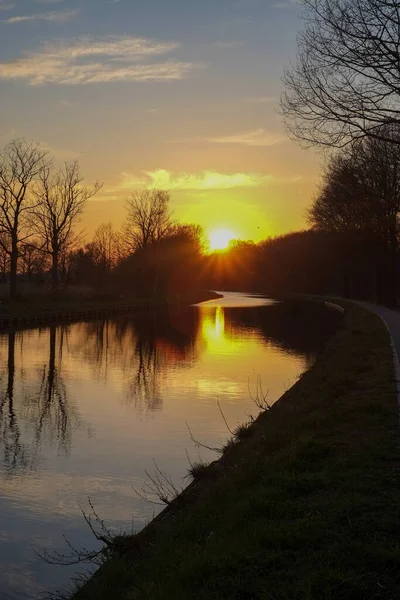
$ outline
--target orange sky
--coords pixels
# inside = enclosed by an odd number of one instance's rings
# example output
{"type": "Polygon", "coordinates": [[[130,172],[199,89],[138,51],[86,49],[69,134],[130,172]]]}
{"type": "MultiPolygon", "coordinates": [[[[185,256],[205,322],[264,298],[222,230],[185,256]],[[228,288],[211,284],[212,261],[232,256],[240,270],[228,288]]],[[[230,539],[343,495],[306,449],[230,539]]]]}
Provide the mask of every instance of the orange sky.
{"type": "Polygon", "coordinates": [[[286,136],[278,111],[283,69],[296,54],[296,32],[301,28],[298,4],[292,0],[204,0],[201,4],[182,0],[149,0],[145,3],[135,0],[56,0],[22,0],[7,2],[0,0],[0,82],[2,93],[0,120],[0,147],[13,137],[23,136],[43,143],[59,161],[78,158],[87,181],[95,179],[105,182],[101,193],[88,204],[82,223],[88,237],[101,222],[112,221],[118,227],[124,218],[124,198],[130,191],[146,186],[159,186],[170,190],[173,216],[182,221],[199,223],[208,231],[220,227],[231,229],[237,238],[258,240],[269,236],[304,227],[304,212],[315,192],[319,174],[319,160],[313,151],[301,149],[286,136]]]}

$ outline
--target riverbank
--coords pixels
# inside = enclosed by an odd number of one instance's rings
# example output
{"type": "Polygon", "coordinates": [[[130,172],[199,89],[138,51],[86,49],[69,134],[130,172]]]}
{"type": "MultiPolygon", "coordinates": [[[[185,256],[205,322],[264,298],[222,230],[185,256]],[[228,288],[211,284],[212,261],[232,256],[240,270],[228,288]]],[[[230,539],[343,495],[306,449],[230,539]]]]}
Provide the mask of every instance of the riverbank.
{"type": "Polygon", "coordinates": [[[309,599],[394,598],[400,595],[398,534],[400,528],[399,483],[400,440],[392,354],[387,331],[381,320],[360,307],[347,306],[344,326],[336,333],[315,365],[269,410],[265,412],[247,429],[242,429],[237,436],[241,441],[227,445],[221,461],[198,471],[202,477],[167,517],[137,535],[116,539],[113,555],[86,585],[75,593],[74,599],[185,600],[283,598],[309,599]]]}
{"type": "Polygon", "coordinates": [[[38,295],[14,300],[2,299],[0,306],[0,328],[15,326],[33,325],[37,323],[43,323],[60,320],[73,320],[80,318],[98,317],[148,308],[163,306],[167,304],[179,304],[188,305],[220,297],[217,293],[206,290],[189,290],[187,294],[181,297],[167,300],[163,298],[121,298],[109,296],[79,296],[72,294],[65,294],[54,297],[49,295],[38,295]]]}

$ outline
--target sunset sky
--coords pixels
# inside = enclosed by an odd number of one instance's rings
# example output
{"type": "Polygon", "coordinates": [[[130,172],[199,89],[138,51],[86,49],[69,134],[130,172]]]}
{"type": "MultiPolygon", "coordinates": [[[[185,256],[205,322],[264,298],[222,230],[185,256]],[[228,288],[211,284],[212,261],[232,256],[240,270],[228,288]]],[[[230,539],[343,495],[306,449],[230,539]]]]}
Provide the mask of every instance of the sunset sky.
{"type": "Polygon", "coordinates": [[[124,216],[123,198],[138,187],[157,186],[171,190],[173,215],[182,221],[200,223],[208,231],[221,227],[230,229],[240,238],[257,240],[304,226],[304,211],[313,196],[319,175],[319,157],[311,150],[304,150],[288,139],[277,111],[283,67],[295,58],[297,32],[301,26],[299,7],[293,0],[0,0],[0,147],[15,137],[23,136],[43,143],[59,161],[78,158],[87,181],[97,179],[105,182],[102,191],[88,206],[82,222],[89,236],[100,222],[112,220],[119,227],[124,216]]]}

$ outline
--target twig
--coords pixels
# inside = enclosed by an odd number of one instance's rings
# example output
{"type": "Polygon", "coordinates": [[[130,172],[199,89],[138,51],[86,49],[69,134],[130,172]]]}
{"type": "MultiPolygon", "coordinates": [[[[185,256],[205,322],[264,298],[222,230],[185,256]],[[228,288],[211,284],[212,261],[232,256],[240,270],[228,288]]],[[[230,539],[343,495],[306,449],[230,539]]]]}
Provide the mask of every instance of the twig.
{"type": "Polygon", "coordinates": [[[70,551],[70,554],[63,554],[53,550],[52,554],[45,549],[39,550],[32,548],[36,555],[49,564],[69,566],[84,563],[91,563],[99,566],[102,562],[109,551],[114,547],[113,538],[110,531],[106,527],[103,520],[98,515],[90,498],[88,498],[88,503],[96,521],[100,526],[100,533],[97,532],[92,522],[91,515],[87,515],[84,510],[80,507],[83,516],[92,533],[97,540],[103,543],[103,547],[98,550],[89,550],[84,547],[79,549],[75,547],[65,535],[62,536],[66,544],[70,551]]]}
{"type": "Polygon", "coordinates": [[[231,435],[234,435],[234,433],[229,426],[226,419],[221,407],[219,400],[220,399],[217,399],[217,403],[218,407],[223,419],[226,426],[231,435]]]}
{"type": "Polygon", "coordinates": [[[255,404],[261,411],[269,410],[271,407],[267,400],[267,397],[269,393],[269,389],[264,393],[261,380],[261,376],[257,374],[256,387],[256,395],[254,396],[251,390],[250,383],[250,379],[248,379],[248,388],[249,394],[251,399],[255,404]]]}
{"type": "Polygon", "coordinates": [[[176,487],[171,478],[166,475],[158,466],[153,458],[153,462],[156,470],[154,474],[150,474],[148,471],[144,471],[151,483],[147,482],[141,492],[135,488],[133,488],[136,494],[142,499],[153,504],[170,505],[174,499],[178,497],[182,490],[180,490],[176,487]],[[159,502],[155,501],[150,498],[149,495],[155,496],[161,501],[159,502]]]}
{"type": "Polygon", "coordinates": [[[186,425],[189,432],[190,438],[197,448],[201,447],[217,453],[220,454],[223,452],[221,448],[211,447],[207,445],[202,443],[199,441],[195,439],[189,426],[187,422],[185,422],[186,425]]]}

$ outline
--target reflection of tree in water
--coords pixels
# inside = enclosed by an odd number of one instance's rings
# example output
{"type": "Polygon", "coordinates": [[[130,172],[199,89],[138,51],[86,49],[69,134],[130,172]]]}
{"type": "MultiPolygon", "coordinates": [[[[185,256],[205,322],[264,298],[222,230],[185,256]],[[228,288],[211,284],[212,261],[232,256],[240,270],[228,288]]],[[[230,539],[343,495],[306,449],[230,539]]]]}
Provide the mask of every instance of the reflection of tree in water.
{"type": "Polygon", "coordinates": [[[171,366],[179,363],[180,367],[188,365],[196,359],[197,348],[195,342],[198,326],[198,311],[194,309],[167,309],[146,311],[131,315],[125,315],[110,319],[105,319],[79,324],[74,333],[73,351],[81,354],[86,362],[91,365],[97,380],[107,381],[111,371],[122,371],[123,379],[126,383],[126,400],[140,412],[159,410],[162,404],[161,384],[171,366]]]}
{"type": "Polygon", "coordinates": [[[30,420],[34,424],[36,449],[40,447],[45,438],[52,445],[58,444],[58,449],[68,456],[71,445],[73,429],[78,428],[82,425],[76,412],[75,406],[68,399],[66,387],[61,374],[62,354],[64,339],[64,328],[52,325],[49,329],[49,353],[48,366],[44,365],[41,371],[39,391],[36,396],[29,400],[30,420]]]}
{"type": "Polygon", "coordinates": [[[180,369],[189,365],[195,360],[197,350],[194,342],[198,329],[198,312],[194,310],[178,310],[170,309],[153,311],[142,315],[134,320],[134,326],[136,335],[135,352],[135,359],[132,364],[131,375],[127,391],[127,399],[141,412],[159,410],[162,405],[161,385],[168,372],[174,365],[179,364],[180,369]]]}
{"type": "MultiPolygon", "coordinates": [[[[5,470],[10,473],[28,467],[28,452],[21,439],[19,424],[15,408],[14,388],[15,382],[15,332],[8,333],[8,342],[7,365],[4,390],[0,390],[0,448],[3,447],[3,462],[5,470]]],[[[3,383],[3,376],[0,381],[3,383]]]]}
{"type": "Polygon", "coordinates": [[[152,411],[161,409],[162,403],[162,399],[160,393],[160,378],[162,377],[164,369],[164,363],[162,355],[157,347],[158,317],[157,313],[153,312],[152,314],[145,317],[140,321],[135,321],[135,331],[136,335],[135,350],[135,355],[131,365],[130,378],[127,390],[127,398],[130,403],[134,405],[136,409],[142,412],[147,410],[152,411]]]}
{"type": "Polygon", "coordinates": [[[62,352],[64,337],[63,329],[52,326],[48,329],[49,341],[48,360],[37,373],[35,379],[22,365],[17,371],[15,361],[15,343],[17,334],[21,341],[22,357],[24,350],[30,352],[29,343],[26,350],[24,346],[24,332],[11,332],[8,335],[7,366],[1,375],[0,402],[0,450],[2,450],[4,467],[10,474],[35,466],[42,443],[47,442],[52,446],[57,446],[58,451],[68,455],[70,450],[73,430],[83,427],[75,407],[68,398],[66,387],[61,374],[62,352]],[[33,430],[32,440],[27,439],[29,429],[33,430]],[[23,426],[24,436],[20,435],[23,426]]]}

